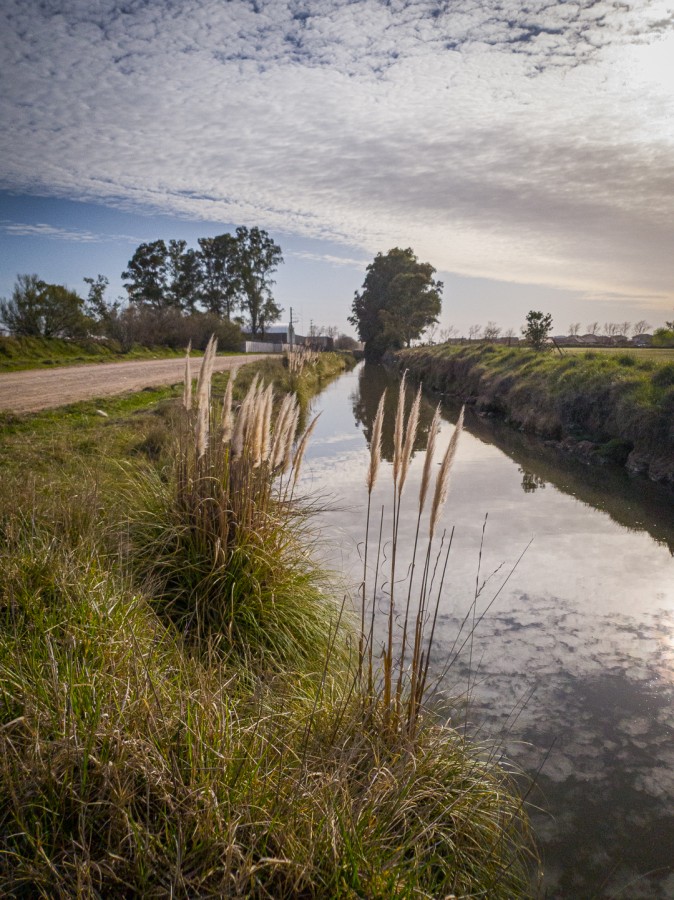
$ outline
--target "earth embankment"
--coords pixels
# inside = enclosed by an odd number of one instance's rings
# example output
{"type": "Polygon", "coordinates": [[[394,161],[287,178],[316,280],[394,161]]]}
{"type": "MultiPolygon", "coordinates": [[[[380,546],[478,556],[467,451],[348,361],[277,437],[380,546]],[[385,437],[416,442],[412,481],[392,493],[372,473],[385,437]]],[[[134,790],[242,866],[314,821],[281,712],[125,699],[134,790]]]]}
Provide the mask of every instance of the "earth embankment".
{"type": "Polygon", "coordinates": [[[478,412],[500,416],[515,427],[554,442],[563,450],[590,462],[623,464],[632,474],[643,474],[655,481],[674,487],[674,362],[641,358],[634,352],[614,355],[591,351],[560,356],[517,347],[480,344],[475,346],[449,345],[400,351],[391,359],[400,370],[405,369],[428,389],[473,404],[478,412]]]}

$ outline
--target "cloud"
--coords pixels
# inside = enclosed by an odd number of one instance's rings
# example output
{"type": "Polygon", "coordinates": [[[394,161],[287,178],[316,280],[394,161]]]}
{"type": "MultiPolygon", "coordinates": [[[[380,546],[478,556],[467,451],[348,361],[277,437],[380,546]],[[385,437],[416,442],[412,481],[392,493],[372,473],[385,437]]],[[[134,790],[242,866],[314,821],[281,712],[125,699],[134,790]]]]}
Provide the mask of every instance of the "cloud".
{"type": "Polygon", "coordinates": [[[98,234],[86,230],[58,227],[43,223],[31,224],[0,221],[0,230],[11,236],[42,237],[51,239],[85,243],[98,243],[112,241],[122,241],[134,243],[139,243],[138,239],[130,235],[98,234]]]}
{"type": "Polygon", "coordinates": [[[255,224],[275,230],[362,247],[364,257],[398,244],[409,245],[441,271],[635,297],[654,296],[666,307],[672,292],[671,248],[674,244],[674,152],[673,96],[674,18],[665,3],[615,4],[603,0],[533,1],[525,7],[513,0],[390,0],[254,0],[142,0],[130,2],[6,0],[0,13],[0,66],[10,74],[0,98],[0,118],[9,126],[0,131],[0,186],[217,221],[255,224]]]}
{"type": "Polygon", "coordinates": [[[353,258],[337,256],[330,254],[322,254],[305,251],[291,251],[290,255],[298,258],[307,260],[327,263],[332,266],[343,267],[352,267],[362,271],[368,265],[371,260],[364,258],[353,258]]]}

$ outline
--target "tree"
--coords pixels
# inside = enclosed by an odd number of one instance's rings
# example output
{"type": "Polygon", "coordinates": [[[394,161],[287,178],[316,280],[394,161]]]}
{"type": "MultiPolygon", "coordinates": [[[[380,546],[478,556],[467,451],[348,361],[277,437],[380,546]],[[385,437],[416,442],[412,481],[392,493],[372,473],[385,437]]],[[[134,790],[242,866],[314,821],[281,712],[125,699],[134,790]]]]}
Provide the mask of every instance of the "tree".
{"type": "Polygon", "coordinates": [[[163,239],[139,245],[122,276],[126,281],[125,285],[130,301],[139,304],[147,304],[157,309],[166,305],[168,289],[167,281],[169,262],[168,250],[163,239]]]}
{"type": "Polygon", "coordinates": [[[253,335],[264,332],[266,327],[279,319],[283,309],[275,301],[271,292],[271,287],[274,283],[270,276],[283,261],[281,249],[271,238],[267,232],[256,227],[249,229],[243,226],[236,229],[237,252],[236,263],[241,289],[242,309],[248,317],[250,330],[253,335]]]}
{"type": "Polygon", "coordinates": [[[469,326],[468,333],[469,340],[477,340],[480,335],[482,330],[482,326],[478,324],[473,325],[469,326]]]}
{"type": "Polygon", "coordinates": [[[167,261],[167,291],[165,295],[165,303],[185,311],[194,312],[200,298],[202,275],[199,255],[193,248],[187,248],[186,241],[171,239],[168,246],[167,261]]]}
{"type": "Polygon", "coordinates": [[[442,343],[445,343],[454,338],[458,335],[458,330],[454,325],[450,325],[440,330],[440,338],[442,343]]]}
{"type": "Polygon", "coordinates": [[[99,274],[95,279],[91,277],[84,277],[84,281],[89,285],[88,295],[84,302],[84,314],[89,317],[95,330],[108,336],[116,335],[120,304],[119,300],[109,303],[104,296],[110,281],[104,276],[99,274]]]}
{"type": "Polygon", "coordinates": [[[351,335],[341,334],[335,339],[335,349],[347,351],[358,349],[358,343],[351,335]]]}
{"type": "Polygon", "coordinates": [[[628,336],[631,326],[631,322],[625,321],[619,324],[619,335],[624,337],[628,336]]]}
{"type": "Polygon", "coordinates": [[[206,309],[210,312],[224,317],[229,321],[239,305],[242,286],[239,269],[240,257],[240,246],[236,237],[228,233],[210,238],[198,238],[200,249],[198,256],[201,267],[201,300],[206,309]]]}
{"type": "Polygon", "coordinates": [[[633,336],[638,336],[647,333],[651,327],[650,323],[645,320],[640,320],[633,324],[632,330],[633,336]]]}
{"type": "Polygon", "coordinates": [[[507,341],[507,345],[510,346],[512,342],[516,337],[515,328],[510,327],[505,331],[504,336],[507,341]]]}
{"type": "Polygon", "coordinates": [[[551,314],[544,314],[543,312],[530,310],[526,317],[526,326],[522,328],[522,332],[526,341],[537,351],[544,349],[549,334],[552,328],[552,318],[551,314]]]}
{"type": "Polygon", "coordinates": [[[19,275],[10,300],[0,300],[0,317],[11,333],[15,335],[28,336],[74,338],[86,335],[89,323],[83,309],[83,300],[78,294],[62,285],[49,284],[39,279],[37,275],[19,275]]]}
{"type": "Polygon", "coordinates": [[[483,333],[483,339],[487,341],[493,341],[497,340],[501,333],[501,328],[496,323],[492,321],[488,321],[483,333]]]}
{"type": "Polygon", "coordinates": [[[569,324],[569,335],[573,336],[577,336],[579,333],[581,325],[579,322],[569,324]]]}
{"type": "Polygon", "coordinates": [[[597,335],[599,331],[599,321],[588,323],[587,328],[587,333],[591,335],[597,335]]]}
{"type": "Polygon", "coordinates": [[[427,327],[437,321],[441,308],[442,283],[433,279],[436,270],[428,263],[420,263],[411,248],[403,249],[396,247],[384,254],[379,253],[367,268],[361,292],[356,292],[349,322],[357,328],[360,339],[366,343],[365,353],[368,358],[378,358],[389,349],[398,349],[404,346],[409,346],[412,340],[418,338],[427,327]]]}

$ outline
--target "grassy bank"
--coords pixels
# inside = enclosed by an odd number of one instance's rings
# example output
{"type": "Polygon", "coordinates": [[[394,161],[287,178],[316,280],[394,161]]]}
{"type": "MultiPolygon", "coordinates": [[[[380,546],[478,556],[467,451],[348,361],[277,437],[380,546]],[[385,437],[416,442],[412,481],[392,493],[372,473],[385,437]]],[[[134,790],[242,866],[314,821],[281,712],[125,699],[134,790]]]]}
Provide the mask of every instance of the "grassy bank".
{"type": "Polygon", "coordinates": [[[202,379],[191,400],[171,388],[4,422],[0,443],[6,466],[0,496],[0,893],[12,896],[336,897],[523,896],[528,893],[525,821],[506,774],[458,734],[434,721],[398,675],[399,690],[385,702],[375,669],[365,669],[362,636],[327,576],[312,563],[306,515],[293,497],[307,437],[289,381],[305,396],[345,362],[327,357],[298,374],[266,360],[263,373],[279,387],[272,393],[246,367],[232,384],[226,375],[202,379]]]}
{"type": "Polygon", "coordinates": [[[650,353],[644,358],[636,350],[610,354],[596,351],[559,355],[551,352],[537,353],[528,349],[485,344],[470,346],[447,345],[403,351],[396,355],[396,363],[433,390],[474,402],[478,409],[501,416],[514,426],[558,442],[562,448],[588,461],[611,462],[626,466],[633,473],[646,474],[652,479],[674,487],[674,363],[667,354],[661,361],[650,353]]]}
{"type": "Polygon", "coordinates": [[[125,361],[181,357],[185,350],[173,350],[167,347],[150,348],[138,346],[125,350],[118,342],[110,340],[67,340],[55,338],[23,337],[12,337],[0,336],[0,372],[16,371],[39,368],[75,365],[88,363],[125,361]]]}

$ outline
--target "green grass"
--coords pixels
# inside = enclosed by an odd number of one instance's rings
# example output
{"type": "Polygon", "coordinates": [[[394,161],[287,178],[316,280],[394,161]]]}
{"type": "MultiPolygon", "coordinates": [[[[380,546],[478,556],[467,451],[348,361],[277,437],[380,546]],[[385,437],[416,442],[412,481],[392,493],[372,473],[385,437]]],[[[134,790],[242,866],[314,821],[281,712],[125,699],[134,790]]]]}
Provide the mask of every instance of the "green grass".
{"type": "MultiPolygon", "coordinates": [[[[21,337],[8,337],[0,336],[0,372],[16,371],[40,368],[85,364],[181,357],[185,350],[176,350],[166,347],[149,348],[136,346],[125,351],[117,341],[88,339],[78,340],[68,340],[53,338],[21,337]]],[[[226,353],[220,355],[233,355],[226,353]]]]}
{"type": "Polygon", "coordinates": [[[473,345],[444,345],[432,348],[418,348],[398,354],[399,364],[432,389],[474,400],[478,408],[498,414],[517,427],[554,439],[587,440],[596,444],[601,457],[603,447],[620,447],[619,462],[626,462],[636,471],[647,472],[653,479],[674,483],[674,429],[674,363],[670,350],[616,350],[612,352],[592,349],[560,355],[553,351],[538,353],[530,349],[477,343],[473,345]]]}
{"type": "MultiPolygon", "coordinates": [[[[29,897],[169,896],[403,898],[449,895],[506,898],[528,896],[529,838],[519,799],[508,774],[494,764],[489,748],[477,748],[424,710],[413,735],[393,729],[381,696],[364,692],[356,674],[357,640],[339,596],[310,559],[306,515],[289,500],[290,476],[276,494],[263,465],[242,455],[234,502],[229,513],[221,504],[224,470],[235,472],[214,444],[227,376],[217,376],[210,455],[185,457],[196,422],[178,408],[175,389],[146,392],[23,418],[5,418],[0,435],[5,474],[0,490],[0,894],[29,897]],[[212,608],[209,628],[193,634],[189,603],[212,608]],[[177,616],[171,605],[178,595],[189,602],[177,616]]],[[[266,360],[263,368],[283,385],[288,372],[266,360]]],[[[237,379],[238,398],[251,386],[248,368],[237,379]]]]}
{"type": "Polygon", "coordinates": [[[660,363],[664,364],[674,361],[674,348],[643,348],[597,347],[590,350],[586,348],[576,347],[562,347],[563,354],[581,354],[589,352],[604,353],[617,356],[628,356],[633,358],[637,362],[645,360],[650,360],[656,363],[660,363]]]}

